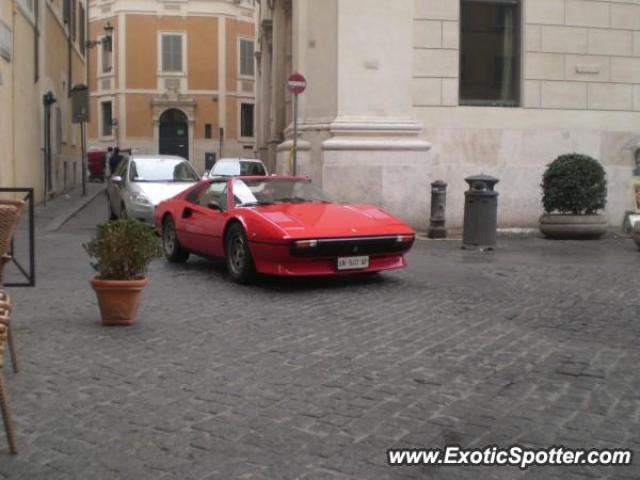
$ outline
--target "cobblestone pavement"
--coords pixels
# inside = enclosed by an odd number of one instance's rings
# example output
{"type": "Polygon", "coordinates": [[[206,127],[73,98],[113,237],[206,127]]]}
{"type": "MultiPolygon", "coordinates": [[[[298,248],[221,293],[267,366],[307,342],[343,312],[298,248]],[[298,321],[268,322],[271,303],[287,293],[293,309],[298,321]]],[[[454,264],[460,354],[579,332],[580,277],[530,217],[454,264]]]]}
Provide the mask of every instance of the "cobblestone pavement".
{"type": "Polygon", "coordinates": [[[220,263],[194,258],[185,265],[168,265],[163,259],[153,264],[138,323],[130,328],[107,328],[100,325],[94,295],[87,282],[92,273],[80,245],[90,237],[94,223],[105,218],[103,198],[99,198],[57,232],[38,235],[38,286],[34,289],[14,289],[16,335],[23,368],[18,375],[4,369],[19,431],[20,454],[12,458],[0,436],[0,479],[387,479],[640,478],[639,467],[535,467],[523,472],[511,467],[387,467],[387,447],[440,447],[452,443],[473,446],[522,444],[535,446],[622,447],[640,449],[640,274],[640,254],[630,240],[610,239],[597,242],[553,242],[535,238],[502,240],[500,249],[493,253],[463,252],[456,241],[418,242],[409,257],[409,269],[376,277],[300,281],[264,280],[246,288],[229,283],[220,263]]]}

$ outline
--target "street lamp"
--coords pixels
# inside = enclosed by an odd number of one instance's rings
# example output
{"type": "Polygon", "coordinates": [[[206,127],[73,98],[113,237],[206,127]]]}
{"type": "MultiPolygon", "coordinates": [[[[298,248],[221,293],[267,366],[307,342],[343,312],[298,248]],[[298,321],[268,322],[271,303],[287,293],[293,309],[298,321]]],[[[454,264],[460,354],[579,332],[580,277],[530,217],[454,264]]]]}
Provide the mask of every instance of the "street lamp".
{"type": "Polygon", "coordinates": [[[110,44],[112,40],[112,36],[114,28],[110,21],[108,21],[103,28],[105,33],[105,35],[102,39],[98,40],[90,40],[86,41],[86,48],[93,48],[101,43],[103,44],[110,44]]]}

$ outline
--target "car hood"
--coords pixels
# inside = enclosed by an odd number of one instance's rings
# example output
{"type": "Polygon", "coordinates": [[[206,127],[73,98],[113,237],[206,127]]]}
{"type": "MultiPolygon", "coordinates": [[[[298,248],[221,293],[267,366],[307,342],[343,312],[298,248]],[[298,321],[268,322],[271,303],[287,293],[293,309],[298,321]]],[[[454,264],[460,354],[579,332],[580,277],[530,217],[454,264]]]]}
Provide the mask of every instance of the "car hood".
{"type": "Polygon", "coordinates": [[[137,191],[144,193],[149,199],[154,206],[156,206],[161,202],[174,196],[185,190],[198,182],[141,182],[136,183],[137,191]]]}
{"type": "Polygon", "coordinates": [[[314,203],[306,203],[302,204],[282,204],[259,207],[255,208],[256,213],[279,228],[290,238],[337,237],[362,236],[408,233],[413,233],[411,227],[377,207],[370,205],[350,205],[314,203]]]}

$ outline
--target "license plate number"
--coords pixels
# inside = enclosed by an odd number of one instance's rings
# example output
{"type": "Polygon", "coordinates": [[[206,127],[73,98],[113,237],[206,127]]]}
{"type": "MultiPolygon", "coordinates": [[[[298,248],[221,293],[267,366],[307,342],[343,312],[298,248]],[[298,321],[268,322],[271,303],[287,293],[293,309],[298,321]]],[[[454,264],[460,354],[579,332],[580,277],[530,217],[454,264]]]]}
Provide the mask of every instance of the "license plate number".
{"type": "Polygon", "coordinates": [[[344,270],[363,269],[369,267],[369,256],[359,256],[357,257],[339,257],[337,265],[338,270],[344,270]]]}

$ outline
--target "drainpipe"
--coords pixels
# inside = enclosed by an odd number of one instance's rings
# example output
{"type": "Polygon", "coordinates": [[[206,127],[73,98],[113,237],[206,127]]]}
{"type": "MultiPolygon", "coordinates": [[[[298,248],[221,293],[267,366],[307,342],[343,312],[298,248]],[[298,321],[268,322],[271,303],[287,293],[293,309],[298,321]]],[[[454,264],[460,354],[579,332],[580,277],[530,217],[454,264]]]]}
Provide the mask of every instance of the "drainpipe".
{"type": "MultiPolygon", "coordinates": [[[[12,134],[11,138],[12,150],[12,173],[13,181],[12,185],[16,187],[17,180],[16,165],[16,143],[15,139],[16,135],[15,106],[15,88],[16,84],[15,69],[16,71],[15,64],[16,58],[15,51],[17,41],[12,41],[12,54],[11,59],[12,63],[11,86],[11,126],[12,134]]],[[[16,0],[11,0],[12,22],[12,35],[15,35],[15,29],[17,10],[16,0]]]]}
{"type": "Polygon", "coordinates": [[[67,94],[69,99],[71,96],[71,90],[73,81],[72,76],[72,37],[71,33],[72,27],[72,22],[75,22],[73,17],[75,14],[71,0],[69,0],[69,6],[68,8],[69,16],[67,19],[67,32],[68,54],[68,63],[67,94]]]}

